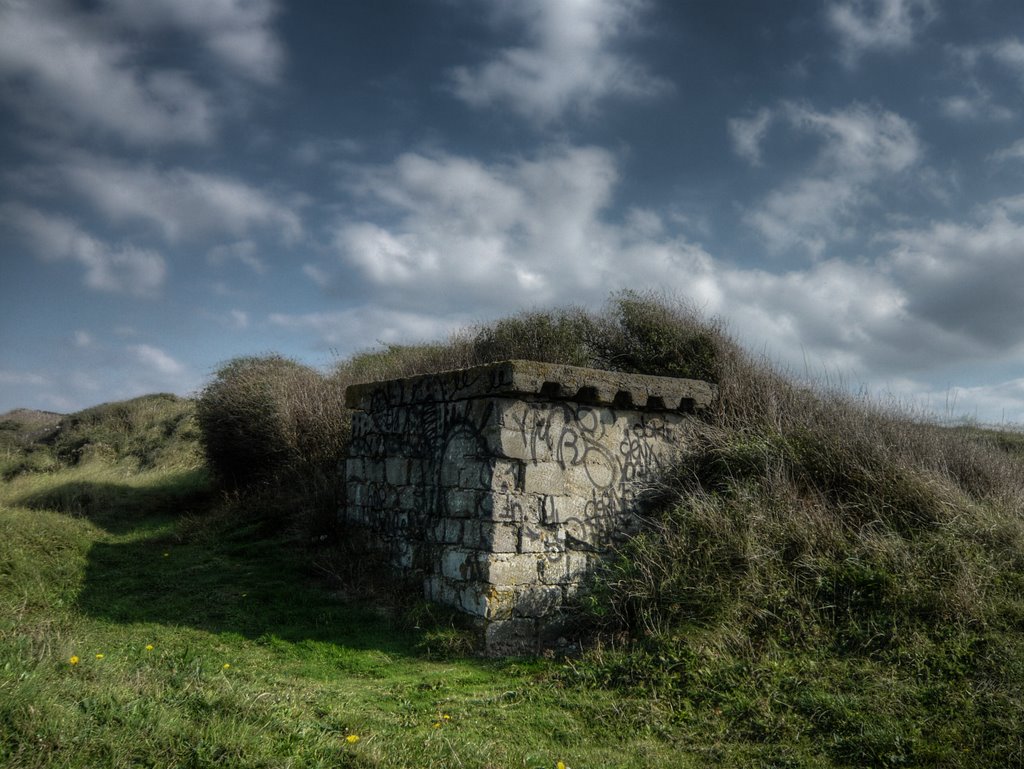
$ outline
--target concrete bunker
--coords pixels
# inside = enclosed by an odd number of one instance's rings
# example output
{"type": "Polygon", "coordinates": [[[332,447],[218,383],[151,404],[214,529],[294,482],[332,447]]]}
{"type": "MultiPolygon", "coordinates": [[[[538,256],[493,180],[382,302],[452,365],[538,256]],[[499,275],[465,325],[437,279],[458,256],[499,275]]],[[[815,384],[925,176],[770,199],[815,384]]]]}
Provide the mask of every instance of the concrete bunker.
{"type": "Polygon", "coordinates": [[[422,578],[426,597],[472,615],[482,624],[488,654],[530,653],[560,633],[566,607],[587,574],[614,543],[635,532],[637,507],[645,486],[686,443],[694,413],[706,407],[714,396],[714,387],[702,381],[628,374],[524,361],[508,361],[461,370],[353,386],[346,391],[346,404],[354,410],[351,445],[345,465],[346,501],[340,515],[347,524],[363,527],[399,573],[422,578]]]}

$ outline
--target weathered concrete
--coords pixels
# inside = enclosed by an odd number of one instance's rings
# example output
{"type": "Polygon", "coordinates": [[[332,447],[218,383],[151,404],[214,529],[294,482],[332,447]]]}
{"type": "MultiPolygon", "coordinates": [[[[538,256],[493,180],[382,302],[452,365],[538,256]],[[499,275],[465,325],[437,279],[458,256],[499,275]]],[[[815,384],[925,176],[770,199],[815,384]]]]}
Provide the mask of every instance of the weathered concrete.
{"type": "Polygon", "coordinates": [[[715,388],[700,381],[625,374],[522,361],[510,361],[463,370],[349,387],[345,401],[355,411],[350,455],[345,465],[347,499],[341,515],[350,524],[367,527],[398,571],[422,575],[426,597],[476,616],[484,626],[487,649],[494,654],[531,652],[561,625],[563,607],[601,555],[635,529],[638,502],[645,486],[686,442],[693,413],[711,403],[715,388]]]}

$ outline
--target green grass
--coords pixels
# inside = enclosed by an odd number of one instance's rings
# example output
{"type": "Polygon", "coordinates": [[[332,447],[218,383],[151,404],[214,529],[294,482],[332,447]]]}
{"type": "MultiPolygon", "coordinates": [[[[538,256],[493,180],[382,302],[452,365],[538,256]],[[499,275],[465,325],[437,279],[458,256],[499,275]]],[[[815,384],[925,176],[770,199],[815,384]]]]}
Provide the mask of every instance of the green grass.
{"type": "Polygon", "coordinates": [[[202,767],[206,766],[289,767],[553,767],[559,759],[571,766],[626,766],[700,765],[700,751],[674,743],[670,719],[644,698],[566,681],[563,667],[554,661],[491,661],[437,650],[445,628],[415,626],[416,612],[380,609],[374,601],[341,592],[311,572],[310,554],[246,513],[245,500],[217,498],[201,465],[140,470],[96,459],[46,473],[24,473],[0,486],[0,765],[7,767],[202,767]]]}
{"type": "MultiPolygon", "coordinates": [[[[345,417],[316,389],[374,376],[406,375],[500,357],[525,357],[711,379],[720,393],[653,497],[645,527],[596,575],[581,608],[586,649],[578,658],[492,661],[478,658],[454,618],[409,597],[416,590],[380,580],[357,558],[345,531],[330,531],[335,499],[319,474],[275,485],[260,473],[250,490],[218,491],[201,457],[191,402],[155,395],[63,417],[59,432],[27,443],[12,423],[0,482],[0,765],[16,767],[328,767],[627,767],[1024,767],[1024,439],[1020,432],[942,427],[875,403],[797,383],[744,354],[722,330],[660,300],[626,293],[599,316],[576,310],[528,313],[456,336],[444,344],[390,348],[344,361],[330,378],[300,376],[315,387],[285,388],[270,426],[288,440],[339,441],[345,417]]],[[[239,389],[240,415],[262,409],[239,389]]]]}

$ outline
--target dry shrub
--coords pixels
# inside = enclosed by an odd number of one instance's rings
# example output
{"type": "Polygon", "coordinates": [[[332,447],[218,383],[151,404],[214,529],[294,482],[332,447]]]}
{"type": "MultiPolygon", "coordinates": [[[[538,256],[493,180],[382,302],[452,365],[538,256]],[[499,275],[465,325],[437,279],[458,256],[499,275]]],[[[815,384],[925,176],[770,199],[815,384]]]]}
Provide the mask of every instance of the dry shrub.
{"type": "Polygon", "coordinates": [[[647,638],[666,638],[686,626],[714,627],[747,643],[760,636],[812,644],[825,635],[843,649],[867,651],[899,642],[901,634],[998,623],[999,611],[1018,600],[1024,555],[1024,466],[1016,439],[989,430],[944,427],[901,408],[828,388],[819,388],[787,378],[765,362],[737,354],[729,340],[715,339],[718,398],[707,423],[665,480],[645,533],[628,544],[599,580],[604,625],[629,628],[647,638]]]}
{"type": "Polygon", "coordinates": [[[338,382],[294,361],[275,355],[235,359],[220,368],[197,398],[197,414],[205,452],[211,466],[225,484],[232,487],[315,481],[333,475],[339,458],[343,456],[350,434],[350,413],[344,408],[343,391],[338,382]]]}

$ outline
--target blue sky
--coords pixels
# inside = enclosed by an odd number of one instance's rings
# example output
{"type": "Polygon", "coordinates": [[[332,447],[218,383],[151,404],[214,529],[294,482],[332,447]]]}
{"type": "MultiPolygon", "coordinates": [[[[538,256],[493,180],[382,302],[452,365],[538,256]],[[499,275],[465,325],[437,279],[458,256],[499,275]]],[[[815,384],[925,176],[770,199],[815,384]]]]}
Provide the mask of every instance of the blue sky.
{"type": "Polygon", "coordinates": [[[1010,0],[865,0],[677,2],[666,0],[302,0],[0,0],[0,411],[19,406],[65,411],[154,391],[193,392],[227,358],[276,351],[319,366],[375,344],[437,338],[458,327],[525,309],[573,303],[598,308],[619,288],[660,289],[722,319],[745,346],[792,369],[901,399],[944,415],[966,415],[987,422],[1024,422],[1024,5],[1010,0]]]}

